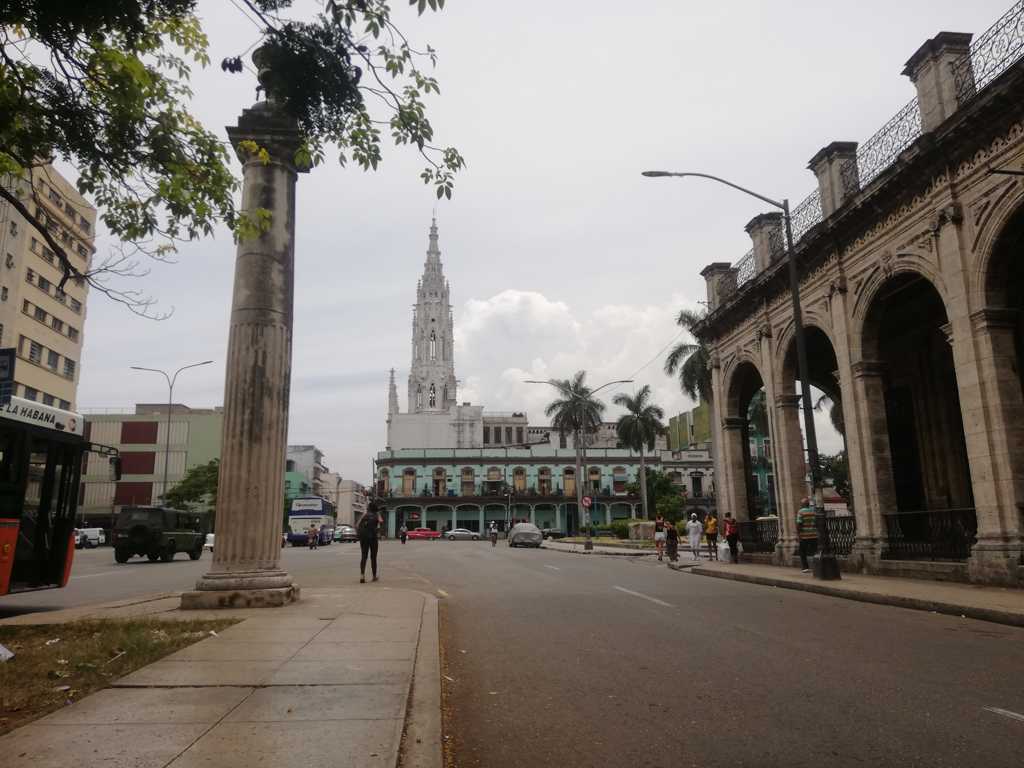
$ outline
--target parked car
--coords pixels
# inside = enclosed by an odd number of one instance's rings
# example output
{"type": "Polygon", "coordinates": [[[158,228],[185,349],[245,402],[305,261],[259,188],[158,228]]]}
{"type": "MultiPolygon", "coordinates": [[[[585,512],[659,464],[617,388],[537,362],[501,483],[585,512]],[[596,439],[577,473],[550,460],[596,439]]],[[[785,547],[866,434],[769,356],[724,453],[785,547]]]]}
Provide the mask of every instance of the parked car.
{"type": "Polygon", "coordinates": [[[553,528],[545,528],[541,530],[541,532],[544,539],[559,539],[564,537],[565,533],[561,529],[553,528]]]}
{"type": "Polygon", "coordinates": [[[76,531],[75,545],[77,549],[86,548],[92,548],[106,544],[106,540],[105,531],[101,528],[83,528],[76,531]]]}
{"type": "Polygon", "coordinates": [[[407,536],[408,539],[438,539],[442,536],[441,532],[429,528],[419,527],[408,531],[407,536]]]}
{"type": "Polygon", "coordinates": [[[477,533],[465,528],[456,528],[449,531],[444,534],[445,538],[451,541],[457,540],[468,540],[479,541],[481,536],[477,533]]]}
{"type": "Polygon", "coordinates": [[[346,524],[341,524],[336,527],[334,534],[334,541],[339,542],[354,542],[358,541],[358,533],[354,527],[346,524]]]}
{"type": "Polygon", "coordinates": [[[204,549],[209,551],[212,553],[214,549],[215,533],[208,533],[205,538],[205,541],[203,547],[204,549]]]}
{"type": "Polygon", "coordinates": [[[536,526],[530,523],[517,523],[511,530],[508,537],[509,547],[516,547],[523,546],[532,547],[540,547],[544,538],[540,529],[536,526]]]}
{"type": "Polygon", "coordinates": [[[186,552],[193,561],[201,558],[210,524],[210,514],[205,512],[190,512],[159,506],[123,507],[116,517],[114,531],[115,561],[123,564],[134,555],[146,555],[150,561],[170,562],[178,552],[186,552]]]}

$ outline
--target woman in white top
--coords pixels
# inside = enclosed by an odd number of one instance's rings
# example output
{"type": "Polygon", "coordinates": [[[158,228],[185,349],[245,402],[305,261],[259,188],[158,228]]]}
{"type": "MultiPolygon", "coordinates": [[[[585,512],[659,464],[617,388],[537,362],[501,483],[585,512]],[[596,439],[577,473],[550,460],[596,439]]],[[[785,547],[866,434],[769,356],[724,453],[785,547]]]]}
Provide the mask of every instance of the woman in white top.
{"type": "Polygon", "coordinates": [[[698,519],[696,513],[691,513],[690,520],[686,523],[686,528],[689,540],[691,551],[694,559],[700,559],[699,555],[701,539],[703,531],[703,525],[698,519]]]}

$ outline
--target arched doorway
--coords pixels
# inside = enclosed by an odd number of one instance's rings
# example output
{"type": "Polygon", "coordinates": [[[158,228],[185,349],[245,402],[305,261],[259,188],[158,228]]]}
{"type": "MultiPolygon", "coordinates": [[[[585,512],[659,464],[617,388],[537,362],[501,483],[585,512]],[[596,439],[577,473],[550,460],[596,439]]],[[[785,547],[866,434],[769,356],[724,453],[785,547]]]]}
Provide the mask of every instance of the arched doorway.
{"type": "Polygon", "coordinates": [[[880,501],[885,543],[881,557],[891,559],[966,560],[977,528],[972,484],[951,343],[952,333],[943,300],[934,286],[921,275],[906,273],[890,278],[876,292],[866,312],[862,335],[862,358],[878,362],[882,403],[869,402],[874,446],[885,445],[888,455],[883,459],[877,450],[875,471],[890,474],[880,486],[890,490],[880,501]]]}
{"type": "Polygon", "coordinates": [[[749,361],[741,361],[736,366],[730,378],[726,396],[723,441],[723,458],[729,473],[727,493],[728,499],[726,509],[742,522],[772,513],[774,492],[769,490],[769,477],[774,487],[774,465],[770,435],[769,406],[766,399],[763,380],[757,367],[749,361]]]}

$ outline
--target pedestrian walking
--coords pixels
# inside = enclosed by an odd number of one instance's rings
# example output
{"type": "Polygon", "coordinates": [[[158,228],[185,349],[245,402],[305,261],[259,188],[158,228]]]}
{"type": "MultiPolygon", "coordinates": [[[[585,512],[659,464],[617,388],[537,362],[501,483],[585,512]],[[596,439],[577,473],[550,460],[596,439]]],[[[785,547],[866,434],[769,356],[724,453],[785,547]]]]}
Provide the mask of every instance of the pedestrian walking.
{"type": "Polygon", "coordinates": [[[739,535],[738,522],[732,517],[730,512],[726,512],[723,520],[724,530],[724,534],[729,547],[731,560],[734,563],[739,563],[739,535]]]}
{"type": "Polygon", "coordinates": [[[406,526],[404,523],[400,526],[399,533],[400,540],[403,545],[406,543],[408,531],[406,526]]]}
{"type": "Polygon", "coordinates": [[[700,544],[704,529],[703,524],[699,521],[696,513],[691,513],[690,520],[686,523],[686,528],[689,540],[689,543],[693,559],[700,560],[700,544]]]}
{"type": "Polygon", "coordinates": [[[315,524],[310,526],[307,538],[308,548],[312,550],[316,549],[318,544],[319,532],[315,524]]]}
{"type": "Polygon", "coordinates": [[[811,507],[809,498],[805,497],[802,500],[802,505],[796,516],[796,524],[799,541],[799,551],[802,573],[810,573],[808,558],[814,555],[817,549],[817,542],[818,536],[815,517],[815,510],[811,507]]]}
{"type": "Polygon", "coordinates": [[[718,521],[717,517],[713,511],[710,511],[704,521],[704,531],[708,546],[711,560],[719,560],[717,548],[718,530],[718,521]]]}
{"type": "Polygon", "coordinates": [[[361,551],[360,568],[360,583],[365,583],[365,571],[368,555],[371,561],[372,581],[378,581],[378,557],[380,518],[379,509],[376,502],[371,502],[357,523],[357,532],[361,551]]]}
{"type": "Polygon", "coordinates": [[[666,538],[665,523],[664,517],[660,513],[655,517],[654,534],[656,548],[659,562],[663,559],[663,555],[666,538]]]}
{"type": "Polygon", "coordinates": [[[670,562],[676,562],[678,559],[678,550],[679,534],[678,530],[673,522],[670,521],[666,523],[666,550],[670,562]]]}
{"type": "Polygon", "coordinates": [[[498,535],[498,530],[496,521],[491,521],[489,532],[490,537],[492,545],[492,548],[496,546],[498,535]]]}

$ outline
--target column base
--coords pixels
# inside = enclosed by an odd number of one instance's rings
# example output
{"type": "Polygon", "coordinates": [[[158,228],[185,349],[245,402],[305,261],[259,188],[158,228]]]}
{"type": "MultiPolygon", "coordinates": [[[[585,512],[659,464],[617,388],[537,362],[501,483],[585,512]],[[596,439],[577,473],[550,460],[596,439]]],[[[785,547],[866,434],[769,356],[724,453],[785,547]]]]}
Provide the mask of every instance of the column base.
{"type": "Polygon", "coordinates": [[[790,566],[793,557],[797,554],[798,546],[798,540],[795,538],[780,537],[775,546],[772,556],[773,564],[780,566],[790,566]]]}
{"type": "Polygon", "coordinates": [[[1015,586],[1024,585],[1024,540],[996,538],[984,539],[980,537],[972,548],[968,564],[968,575],[971,582],[1015,586]]]}
{"type": "Polygon", "coordinates": [[[884,540],[865,537],[857,537],[845,562],[846,571],[869,574],[878,572],[882,558],[884,540]]]}
{"type": "Polygon", "coordinates": [[[293,583],[290,574],[281,570],[268,571],[240,571],[208,573],[197,581],[195,591],[182,593],[180,607],[186,610],[229,608],[279,607],[297,601],[299,597],[299,587],[293,583]]]}

